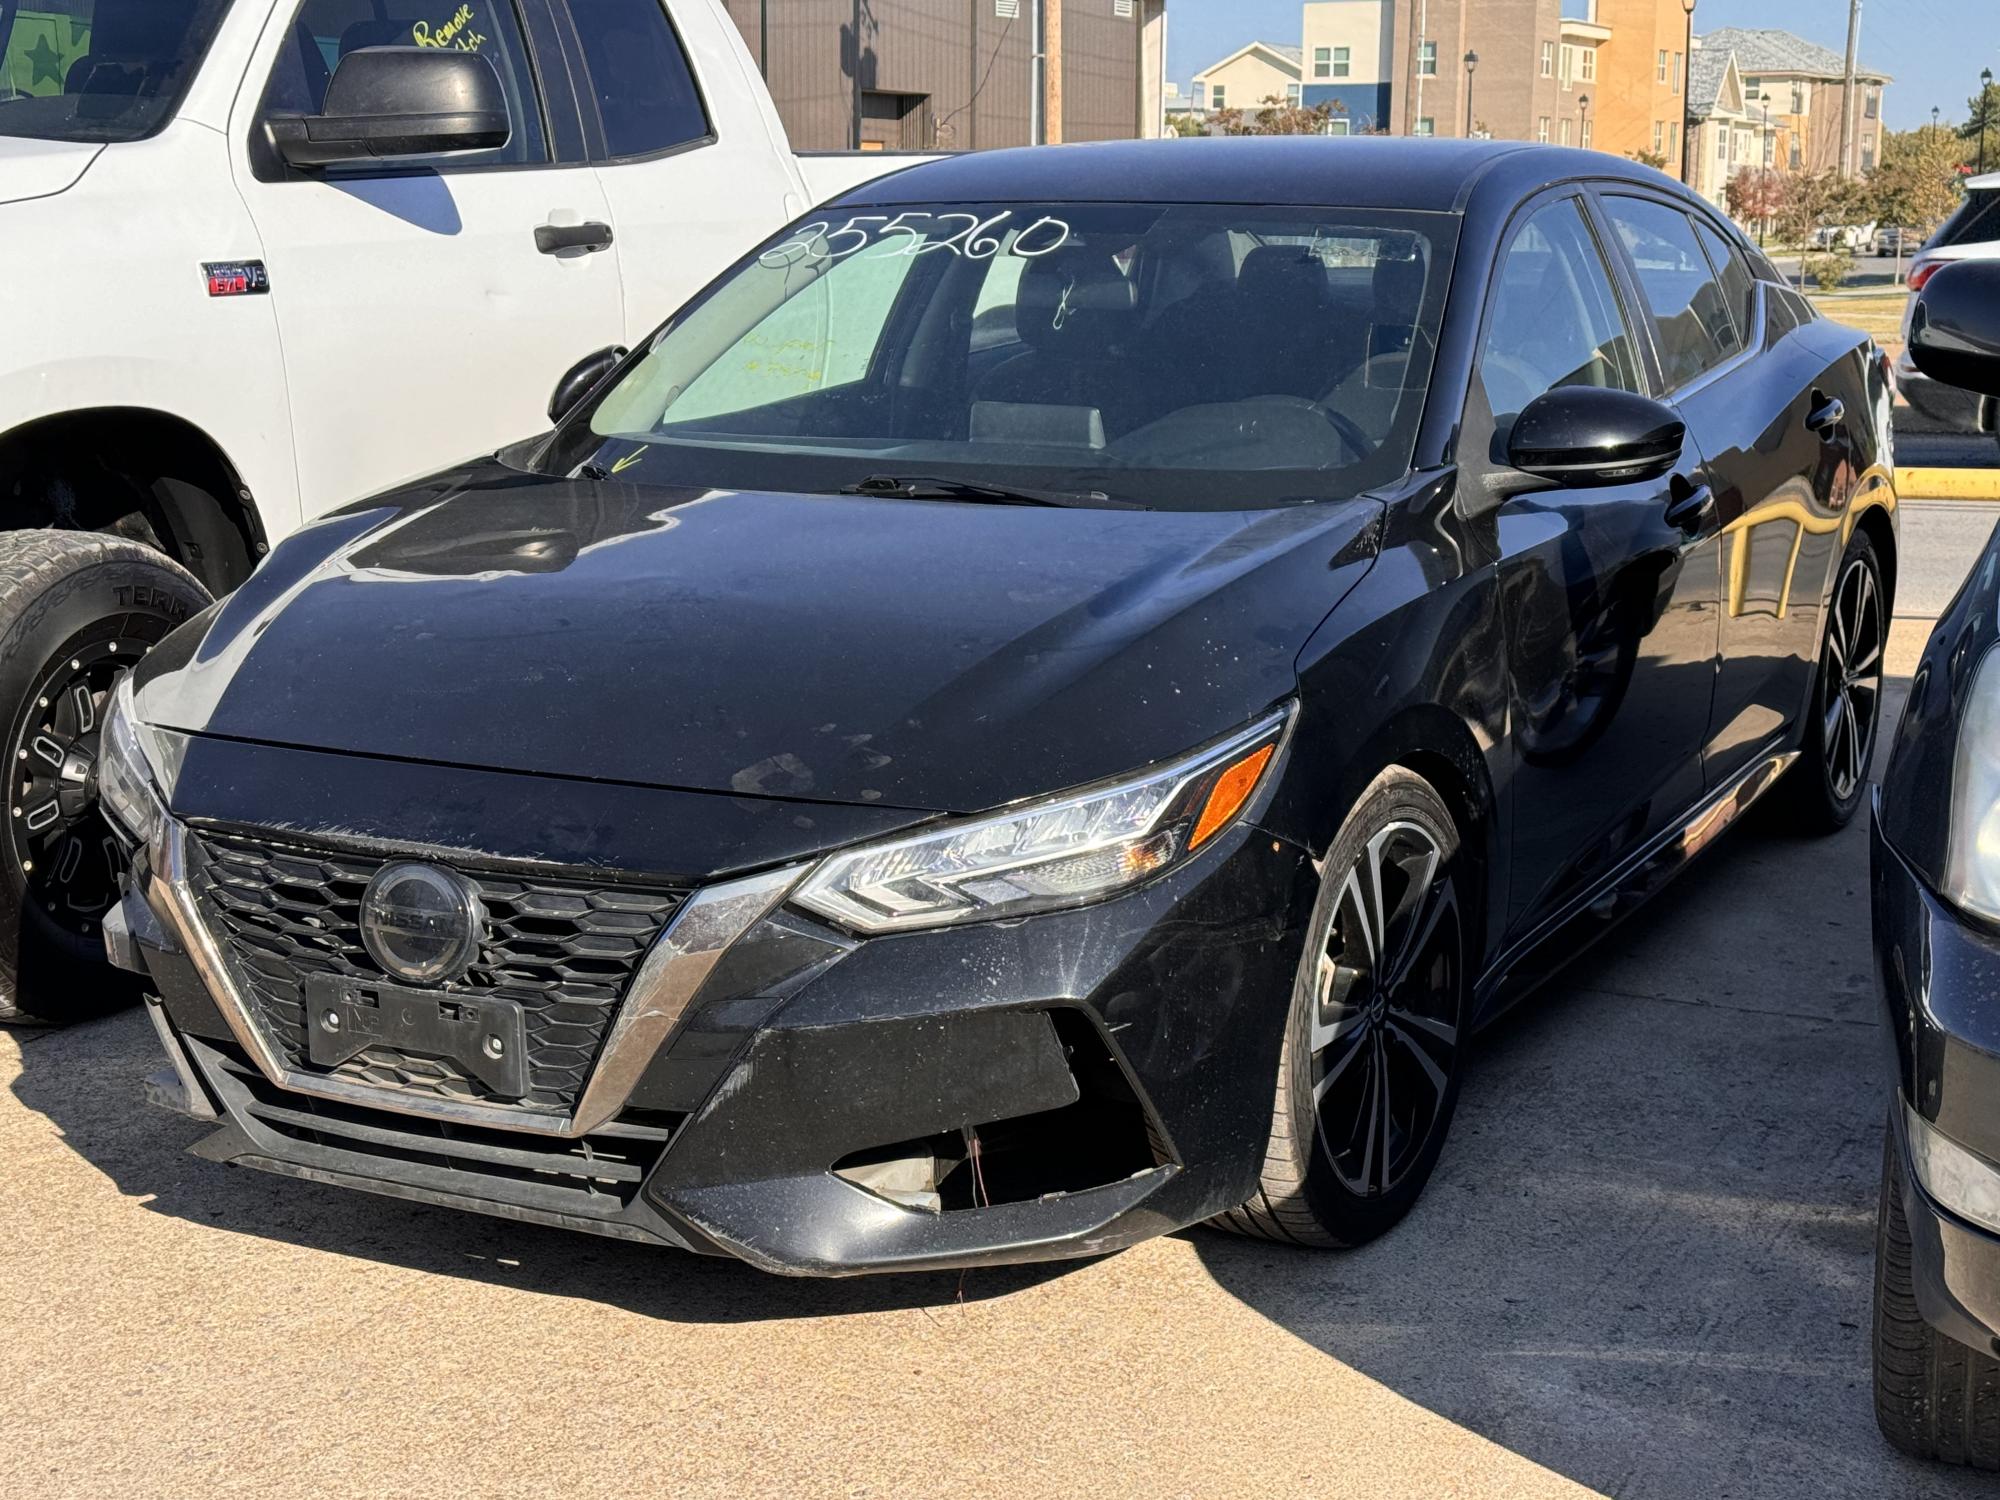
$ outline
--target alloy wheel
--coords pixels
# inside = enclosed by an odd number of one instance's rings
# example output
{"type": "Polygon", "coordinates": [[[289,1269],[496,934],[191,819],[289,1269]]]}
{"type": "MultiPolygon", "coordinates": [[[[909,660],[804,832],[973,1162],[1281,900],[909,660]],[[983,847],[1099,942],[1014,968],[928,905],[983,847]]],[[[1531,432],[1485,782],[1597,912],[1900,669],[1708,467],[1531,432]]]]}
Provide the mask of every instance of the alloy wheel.
{"type": "Polygon", "coordinates": [[[1317,968],[1310,1037],[1316,1130],[1332,1168],[1349,1191],[1363,1197],[1390,1193],[1416,1165],[1444,1117],[1460,1043],[1459,1002],[1462,934],[1454,887],[1443,871],[1443,853],[1433,833],[1414,821],[1396,821],[1374,833],[1344,880],[1317,968]]]}
{"type": "Polygon", "coordinates": [[[1836,589],[1827,634],[1822,744],[1829,786],[1837,802],[1845,803],[1854,797],[1867,775],[1872,755],[1881,687],[1885,630],[1880,591],[1874,571],[1864,556],[1850,560],[1836,589]]]}

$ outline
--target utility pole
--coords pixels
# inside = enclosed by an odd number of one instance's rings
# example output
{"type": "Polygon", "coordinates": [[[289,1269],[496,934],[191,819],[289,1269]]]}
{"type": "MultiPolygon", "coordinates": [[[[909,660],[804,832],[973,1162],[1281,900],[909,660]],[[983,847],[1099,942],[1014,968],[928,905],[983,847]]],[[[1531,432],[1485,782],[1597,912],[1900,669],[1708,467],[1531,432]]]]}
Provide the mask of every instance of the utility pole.
{"type": "Polygon", "coordinates": [[[1419,0],[1416,29],[1413,45],[1412,67],[1414,76],[1413,108],[1409,117],[1408,134],[1416,135],[1422,117],[1424,84],[1423,61],[1423,48],[1427,38],[1428,0],[1419,0]]]}
{"type": "Polygon", "coordinates": [[[1045,143],[1043,114],[1044,96],[1043,0],[1028,0],[1030,12],[1030,85],[1029,144],[1041,144],[1045,143]]]}
{"type": "Polygon", "coordinates": [[[1063,0],[1043,0],[1045,11],[1043,26],[1044,77],[1045,81],[1044,129],[1046,139],[1050,144],[1063,141],[1063,0]]]}
{"type": "Polygon", "coordinates": [[[1840,172],[1843,179],[1853,178],[1856,158],[1855,146],[1856,127],[1858,48],[1863,0],[1849,0],[1850,12],[1846,46],[1840,164],[1840,172]]]}

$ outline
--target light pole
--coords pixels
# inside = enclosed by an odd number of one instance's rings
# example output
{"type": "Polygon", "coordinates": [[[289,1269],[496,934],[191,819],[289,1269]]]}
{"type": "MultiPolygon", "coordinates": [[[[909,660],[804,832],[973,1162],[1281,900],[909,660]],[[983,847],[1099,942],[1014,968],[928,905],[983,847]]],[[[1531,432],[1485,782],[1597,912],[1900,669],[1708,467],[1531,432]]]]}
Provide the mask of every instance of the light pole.
{"type": "Polygon", "coordinates": [[[1982,88],[1978,118],[1979,138],[1979,172],[1982,176],[1986,169],[1986,139],[1989,121],[1990,92],[1993,84],[1994,75],[1990,67],[1982,70],[1981,75],[1982,88]]]}
{"type": "Polygon", "coordinates": [[[1590,97],[1587,93],[1579,95],[1578,103],[1579,111],[1579,147],[1587,149],[1589,144],[1588,119],[1590,97]]]}
{"type": "MultiPolygon", "coordinates": [[[[1767,173],[1772,169],[1775,159],[1774,139],[1771,132],[1770,113],[1771,96],[1768,89],[1763,89],[1758,96],[1763,116],[1763,132],[1760,168],[1767,173]]],[[[1765,247],[1768,224],[1767,215],[1759,214],[1759,248],[1765,247]]],[[[1763,193],[1768,191],[1768,179],[1759,179],[1767,184],[1760,194],[1760,207],[1763,193]]]]}
{"type": "Polygon", "coordinates": [[[1468,50],[1465,54],[1463,60],[1466,76],[1467,105],[1466,110],[1466,136],[1468,140],[1472,138],[1474,133],[1473,78],[1479,59],[1476,51],[1468,50]]]}
{"type": "Polygon", "coordinates": [[[1684,185],[1690,183],[1690,161],[1692,150],[1691,80],[1693,59],[1692,36],[1692,20],[1698,0],[1682,0],[1686,21],[1686,38],[1679,84],[1682,100],[1681,143],[1681,179],[1684,185]]]}

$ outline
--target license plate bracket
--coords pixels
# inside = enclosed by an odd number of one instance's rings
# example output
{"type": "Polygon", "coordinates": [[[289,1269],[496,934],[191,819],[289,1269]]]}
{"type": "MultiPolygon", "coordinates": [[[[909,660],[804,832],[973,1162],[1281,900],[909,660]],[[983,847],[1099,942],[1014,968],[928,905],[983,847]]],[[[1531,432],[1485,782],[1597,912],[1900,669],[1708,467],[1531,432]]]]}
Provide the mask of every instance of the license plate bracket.
{"type": "Polygon", "coordinates": [[[309,1060],[322,1067],[333,1068],[374,1046],[455,1063],[496,1095],[518,1098],[527,1093],[525,1015],[521,1004],[512,1000],[414,988],[335,975],[310,975],[304,987],[309,1060]]]}

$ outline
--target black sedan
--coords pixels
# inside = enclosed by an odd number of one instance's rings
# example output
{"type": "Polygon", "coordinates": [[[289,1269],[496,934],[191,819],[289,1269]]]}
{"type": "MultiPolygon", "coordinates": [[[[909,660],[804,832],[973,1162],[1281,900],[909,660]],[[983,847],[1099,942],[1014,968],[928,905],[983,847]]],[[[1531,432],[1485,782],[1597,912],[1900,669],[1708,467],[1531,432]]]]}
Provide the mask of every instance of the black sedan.
{"type": "Polygon", "coordinates": [[[1661,174],[1600,155],[1515,145],[1257,139],[984,153],[917,166],[862,188],[754,250],[636,351],[586,360],[559,388],[552,434],[329,517],[289,538],[243,588],[158,647],[117,695],[98,775],[137,866],[108,943],[157,984],[153,1016],[173,1064],[155,1094],[217,1127],[194,1149],[215,1160],[818,1273],[1092,1255],[1206,1218],[1287,1243],[1354,1246],[1407,1213],[1440,1156],[1473,1034],[1775,789],[1803,831],[1839,827],[1862,801],[1896,555],[1884,361],[1864,336],[1819,320],[1727,222],[1661,174]]]}
{"type": "MultiPolygon", "coordinates": [[[[1897,1052],[1878,1221],[1874,1347],[1876,1411],[1884,1435],[1909,1453],[2000,1470],[2000,1182],[2000,530],[1996,532],[1923,649],[1877,801],[1873,828],[1872,891],[1877,978],[1897,1052]]],[[[1984,395],[2000,395],[2000,261],[1949,265],[1924,285],[1913,313],[1911,355],[1926,377],[1984,395]]]]}

